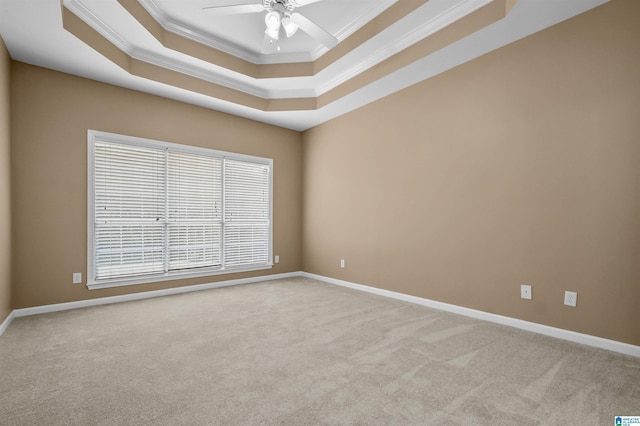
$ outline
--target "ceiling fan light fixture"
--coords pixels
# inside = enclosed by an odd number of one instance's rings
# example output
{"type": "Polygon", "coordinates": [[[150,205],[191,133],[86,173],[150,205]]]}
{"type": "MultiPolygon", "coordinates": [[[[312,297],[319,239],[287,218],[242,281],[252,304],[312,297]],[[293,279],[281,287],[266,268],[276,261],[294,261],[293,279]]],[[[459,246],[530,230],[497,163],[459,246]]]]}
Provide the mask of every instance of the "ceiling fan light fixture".
{"type": "MultiPolygon", "coordinates": [[[[293,11],[298,7],[305,6],[322,0],[261,0],[261,3],[235,4],[205,7],[202,9],[208,14],[223,16],[237,14],[257,13],[266,11],[264,18],[266,29],[263,43],[265,47],[278,44],[273,42],[278,40],[281,32],[285,34],[287,38],[293,37],[299,29],[329,49],[334,48],[340,41],[330,33],[303,15],[293,11]]],[[[240,0],[220,0],[235,2],[240,0]]],[[[266,53],[269,49],[263,49],[266,53]]]]}
{"type": "Polygon", "coordinates": [[[291,37],[295,34],[299,27],[290,17],[285,17],[282,21],[282,25],[285,31],[287,37],[291,37]]]}
{"type": "Polygon", "coordinates": [[[277,31],[278,30],[281,23],[281,17],[279,13],[275,11],[271,11],[265,15],[265,22],[268,29],[277,31]]]}
{"type": "Polygon", "coordinates": [[[265,32],[271,39],[278,40],[279,38],[279,29],[275,29],[267,28],[265,32]]]}
{"type": "Polygon", "coordinates": [[[276,11],[271,11],[265,15],[266,30],[266,34],[271,38],[275,40],[279,40],[279,34],[281,22],[282,21],[280,13],[276,11]]]}

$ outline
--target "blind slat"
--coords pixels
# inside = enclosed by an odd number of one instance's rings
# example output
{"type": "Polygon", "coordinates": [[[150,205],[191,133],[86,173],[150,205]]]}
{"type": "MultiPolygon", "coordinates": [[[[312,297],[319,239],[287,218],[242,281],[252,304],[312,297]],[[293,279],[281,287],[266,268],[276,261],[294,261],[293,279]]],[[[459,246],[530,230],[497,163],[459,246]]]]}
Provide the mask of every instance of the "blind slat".
{"type": "Polygon", "coordinates": [[[203,155],[166,148],[159,143],[157,148],[117,142],[95,140],[94,144],[93,175],[94,184],[93,251],[95,280],[163,274],[173,271],[203,268],[240,268],[244,266],[265,265],[270,263],[270,166],[221,156],[203,155]]]}

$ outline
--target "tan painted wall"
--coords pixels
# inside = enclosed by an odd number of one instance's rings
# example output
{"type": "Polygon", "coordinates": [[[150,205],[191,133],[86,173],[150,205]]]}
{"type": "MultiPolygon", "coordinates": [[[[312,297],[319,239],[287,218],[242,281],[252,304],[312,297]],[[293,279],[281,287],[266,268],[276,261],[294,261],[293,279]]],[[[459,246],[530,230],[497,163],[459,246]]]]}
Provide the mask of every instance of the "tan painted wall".
{"type": "Polygon", "coordinates": [[[12,284],[11,277],[11,162],[10,139],[10,65],[11,61],[3,40],[0,36],[0,324],[4,321],[11,311],[12,307],[11,296],[11,288],[12,284]]]}
{"type": "Polygon", "coordinates": [[[259,275],[297,271],[301,269],[301,206],[302,150],[300,133],[157,97],[13,61],[12,70],[12,108],[14,221],[13,226],[14,307],[18,308],[71,301],[259,275]],[[241,274],[235,274],[90,291],[83,285],[72,285],[72,272],[82,271],[86,283],[87,147],[87,129],[91,129],[266,157],[274,158],[274,254],[280,255],[280,262],[272,270],[241,274]]]}
{"type": "Polygon", "coordinates": [[[638,79],[640,64],[640,2],[633,0],[617,0],[304,133],[303,267],[305,271],[639,345],[640,343],[640,85],[638,79]],[[578,308],[563,307],[564,290],[578,291],[578,308]],[[519,299],[520,283],[533,285],[533,301],[519,299]],[[346,269],[339,268],[340,258],[346,260],[346,269]]]}

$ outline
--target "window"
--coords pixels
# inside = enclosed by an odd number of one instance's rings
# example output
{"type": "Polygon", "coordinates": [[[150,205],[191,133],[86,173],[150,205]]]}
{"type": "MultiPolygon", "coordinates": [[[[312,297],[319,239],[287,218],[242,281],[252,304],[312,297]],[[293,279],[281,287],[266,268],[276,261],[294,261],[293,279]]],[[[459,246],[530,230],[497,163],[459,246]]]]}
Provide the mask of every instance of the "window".
{"type": "Polygon", "coordinates": [[[272,237],[272,160],[94,131],[89,131],[89,169],[88,266],[89,288],[100,288],[164,280],[271,268],[272,237]]]}

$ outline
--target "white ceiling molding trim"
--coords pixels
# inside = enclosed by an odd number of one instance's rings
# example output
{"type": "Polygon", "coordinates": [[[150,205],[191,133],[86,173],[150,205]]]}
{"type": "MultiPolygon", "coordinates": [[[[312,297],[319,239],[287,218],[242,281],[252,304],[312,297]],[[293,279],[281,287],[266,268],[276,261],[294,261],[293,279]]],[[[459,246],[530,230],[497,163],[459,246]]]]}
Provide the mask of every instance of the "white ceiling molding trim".
{"type": "MultiPolygon", "coordinates": [[[[218,72],[205,69],[205,66],[223,69],[217,65],[203,62],[202,68],[152,51],[136,47],[129,42],[90,10],[81,0],[63,0],[63,6],[91,27],[119,49],[132,58],[157,66],[235,90],[254,96],[267,99],[275,97],[271,92],[246,81],[240,81],[236,78],[225,76],[218,72]]],[[[313,90],[299,90],[288,93],[288,98],[303,98],[315,96],[313,90]]],[[[189,58],[194,61],[198,59],[189,58]]]]}
{"type": "MultiPolygon", "coordinates": [[[[167,15],[157,4],[158,0],[117,0],[128,12],[152,33],[162,45],[170,49],[181,50],[185,47],[175,47],[176,38],[169,36],[170,41],[166,40],[159,28],[182,39],[212,49],[207,56],[215,56],[215,52],[221,52],[232,56],[244,62],[260,66],[301,64],[307,66],[303,73],[298,66],[295,74],[279,72],[280,75],[264,75],[260,72],[252,76],[256,78],[277,78],[310,76],[314,74],[313,67],[314,61],[325,53],[327,48],[315,41],[313,50],[301,53],[294,53],[280,52],[268,54],[256,54],[235,44],[229,45],[217,44],[215,40],[221,39],[221,43],[227,43],[220,37],[215,37],[187,24],[180,23],[167,15]],[[151,25],[150,20],[156,25],[151,25]]],[[[366,9],[356,15],[340,29],[334,32],[340,36],[342,32],[345,36],[339,40],[343,41],[378,17],[393,5],[397,3],[397,0],[342,0],[348,3],[362,3],[366,4],[366,9]]],[[[429,0],[419,0],[414,2],[414,6],[407,7],[404,3],[403,11],[413,10],[429,0]]],[[[345,50],[341,44],[337,47],[343,51],[342,56],[359,46],[352,46],[345,50]]]]}
{"type": "Polygon", "coordinates": [[[352,53],[353,56],[348,58],[350,65],[346,70],[341,60],[329,66],[318,74],[318,77],[331,76],[316,86],[315,94],[319,96],[335,88],[407,48],[434,34],[440,30],[477,10],[482,7],[496,0],[460,0],[451,7],[451,0],[431,0],[419,8],[412,14],[402,19],[380,33],[374,38],[361,45],[357,52],[352,53]],[[407,32],[405,28],[413,28],[407,32]]]}
{"type": "Polygon", "coordinates": [[[475,11],[490,3],[503,0],[459,0],[452,6],[450,0],[431,0],[422,5],[412,14],[399,20],[381,32],[374,38],[366,42],[313,77],[308,79],[313,87],[272,90],[265,89],[255,84],[255,80],[238,76],[225,76],[223,68],[202,61],[202,66],[195,65],[201,60],[189,57],[191,63],[186,62],[186,58],[180,60],[148,50],[135,47],[97,16],[80,0],[64,0],[64,6],[132,58],[212,83],[230,88],[259,98],[268,99],[301,98],[318,97],[359,75],[363,72],[475,11]],[[405,28],[412,28],[408,33],[405,28]]]}
{"type": "MultiPolygon", "coordinates": [[[[139,0],[139,2],[147,11],[165,30],[232,55],[249,62],[256,64],[274,64],[308,62],[313,62],[326,53],[329,49],[320,44],[313,50],[308,52],[264,54],[257,54],[224,39],[198,30],[167,15],[155,0],[139,0]]],[[[366,8],[357,16],[333,34],[340,42],[345,39],[385,10],[398,1],[369,0],[366,8]]]]}
{"type": "Polygon", "coordinates": [[[249,62],[258,63],[259,57],[251,52],[223,39],[211,36],[188,26],[169,17],[161,10],[153,0],[140,0],[139,2],[156,21],[166,30],[174,33],[202,44],[227,53],[249,62]]]}
{"type": "Polygon", "coordinates": [[[63,6],[93,28],[104,37],[112,43],[119,49],[131,55],[134,53],[134,46],[114,30],[100,18],[95,14],[83,3],[79,0],[63,0],[63,6]]]}
{"type": "MultiPolygon", "coordinates": [[[[283,64],[267,65],[252,76],[241,73],[259,67],[222,52],[210,54],[207,46],[191,41],[188,46],[200,46],[206,53],[203,57],[223,58],[227,62],[212,63],[164,46],[117,0],[53,0],[0,0],[0,33],[13,60],[239,116],[299,131],[306,130],[406,88],[605,3],[610,0],[519,0],[506,17],[457,40],[468,22],[474,22],[477,28],[484,18],[453,24],[450,32],[447,27],[385,59],[384,51],[391,51],[399,38],[405,47],[414,35],[408,35],[440,15],[424,15],[423,6],[449,3],[450,9],[452,0],[430,0],[424,4],[418,0],[394,1],[394,7],[404,7],[401,14],[397,9],[385,11],[385,18],[370,23],[318,60],[316,75],[297,76],[291,73],[306,69],[302,64],[283,64]],[[62,24],[67,19],[77,31],[91,36],[85,41],[62,24]],[[234,63],[240,65],[237,72],[224,67],[234,63]],[[395,26],[400,19],[404,25],[395,26]]],[[[190,0],[169,3],[186,24],[191,17],[202,25],[201,9],[187,8],[187,4],[205,0],[190,0]]],[[[347,0],[328,0],[316,3],[323,14],[336,13],[347,0]]],[[[145,11],[145,20],[159,33],[161,27],[146,11],[138,1],[134,0],[140,12],[145,11]]],[[[246,35],[245,30],[257,30],[243,24],[233,28],[237,37],[246,35]]],[[[188,41],[172,33],[175,47],[188,41]]],[[[359,4],[366,0],[352,0],[359,4]]],[[[166,0],[153,0],[159,4],[166,0]]]]}

